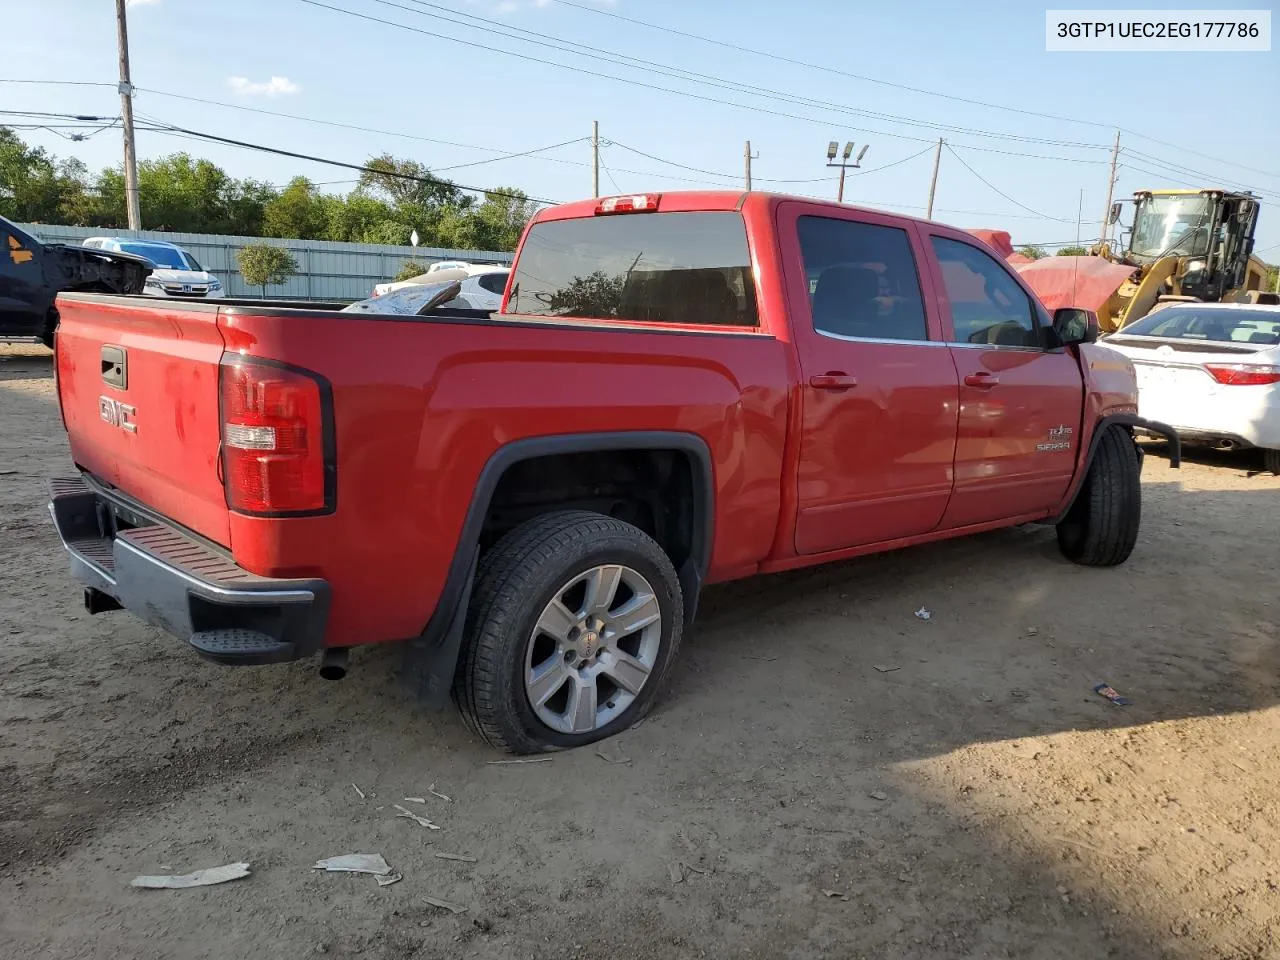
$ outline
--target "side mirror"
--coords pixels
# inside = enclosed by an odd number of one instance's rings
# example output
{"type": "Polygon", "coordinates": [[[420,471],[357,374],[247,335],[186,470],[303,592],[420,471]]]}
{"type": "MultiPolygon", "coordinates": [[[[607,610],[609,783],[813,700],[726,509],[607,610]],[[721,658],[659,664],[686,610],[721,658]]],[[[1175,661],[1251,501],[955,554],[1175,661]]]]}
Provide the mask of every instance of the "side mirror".
{"type": "Polygon", "coordinates": [[[1114,202],[1110,209],[1108,223],[1111,224],[1115,224],[1119,219],[1121,212],[1121,202],[1114,202]]]}
{"type": "Polygon", "coordinates": [[[1065,307],[1055,310],[1053,317],[1053,328],[1062,346],[1095,342],[1098,338],[1100,329],[1097,317],[1092,311],[1071,307],[1065,307]]]}

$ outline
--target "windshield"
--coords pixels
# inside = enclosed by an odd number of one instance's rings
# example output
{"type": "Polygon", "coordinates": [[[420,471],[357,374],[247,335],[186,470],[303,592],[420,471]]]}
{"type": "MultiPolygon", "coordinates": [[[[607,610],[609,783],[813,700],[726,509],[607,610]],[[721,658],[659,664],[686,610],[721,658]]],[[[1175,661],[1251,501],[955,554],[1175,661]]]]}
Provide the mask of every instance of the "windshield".
{"type": "Polygon", "coordinates": [[[157,244],[135,243],[120,243],[121,252],[143,257],[150,261],[158,267],[167,269],[182,270],[190,269],[178,249],[157,244]]]}
{"type": "Polygon", "coordinates": [[[538,223],[531,229],[517,261],[507,311],[519,314],[632,321],[755,327],[758,323],[754,284],[744,221],[740,214],[731,212],[674,212],[601,216],[538,223]]]}
{"type": "Polygon", "coordinates": [[[1146,316],[1120,330],[1120,336],[1134,335],[1166,338],[1170,339],[1241,343],[1267,346],[1280,344],[1280,311],[1169,307],[1146,316]]]}
{"type": "Polygon", "coordinates": [[[1170,254],[1184,256],[1207,254],[1209,247],[1209,232],[1214,207],[1210,198],[1198,195],[1180,196],[1156,196],[1140,201],[1136,212],[1130,251],[1134,256],[1154,258],[1170,254]]]}

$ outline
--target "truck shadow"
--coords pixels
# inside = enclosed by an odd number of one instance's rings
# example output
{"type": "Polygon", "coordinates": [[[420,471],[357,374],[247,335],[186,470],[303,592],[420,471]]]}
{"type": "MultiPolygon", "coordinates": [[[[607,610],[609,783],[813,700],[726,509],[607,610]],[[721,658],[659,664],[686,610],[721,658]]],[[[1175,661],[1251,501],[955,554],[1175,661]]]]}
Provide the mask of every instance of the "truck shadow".
{"type": "Polygon", "coordinates": [[[43,347],[23,345],[7,345],[0,343],[0,382],[8,380],[41,380],[53,378],[53,353],[43,347]]]}

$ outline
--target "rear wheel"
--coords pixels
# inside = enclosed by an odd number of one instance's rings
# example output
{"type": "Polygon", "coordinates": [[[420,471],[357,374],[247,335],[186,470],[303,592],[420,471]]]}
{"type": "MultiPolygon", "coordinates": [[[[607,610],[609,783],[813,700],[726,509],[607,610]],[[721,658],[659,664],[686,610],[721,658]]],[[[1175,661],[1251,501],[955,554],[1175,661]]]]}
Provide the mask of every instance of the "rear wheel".
{"type": "Polygon", "coordinates": [[[1124,562],[1130,555],[1136,543],[1141,519],[1141,489],[1139,457],[1132,438],[1122,427],[1108,427],[1099,439],[1099,445],[1082,488],[1066,516],[1057,526],[1059,546],[1064,556],[1075,563],[1092,566],[1113,566],[1124,562]]]}
{"type": "Polygon", "coordinates": [[[581,746],[622,731],[648,712],[679,644],[683,622],[682,596],[675,570],[661,547],[637,527],[602,515],[580,511],[562,511],[534,519],[508,534],[486,555],[479,569],[453,694],[468,725],[490,744],[517,754],[581,746]]]}
{"type": "Polygon", "coordinates": [[[1276,475],[1280,475],[1280,450],[1274,449],[1266,449],[1263,451],[1264,463],[1264,470],[1276,475]]]}

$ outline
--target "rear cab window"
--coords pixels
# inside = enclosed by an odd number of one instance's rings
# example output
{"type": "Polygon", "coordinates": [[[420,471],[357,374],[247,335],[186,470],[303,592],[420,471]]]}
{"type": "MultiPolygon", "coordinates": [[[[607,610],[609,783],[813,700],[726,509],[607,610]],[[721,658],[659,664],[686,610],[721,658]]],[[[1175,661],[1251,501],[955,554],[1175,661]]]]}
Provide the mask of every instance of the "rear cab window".
{"type": "Polygon", "coordinates": [[[539,222],[530,229],[515,266],[507,313],[536,316],[661,323],[713,327],[759,327],[759,317],[745,222],[740,213],[715,211],[625,214],[539,222]]]}

